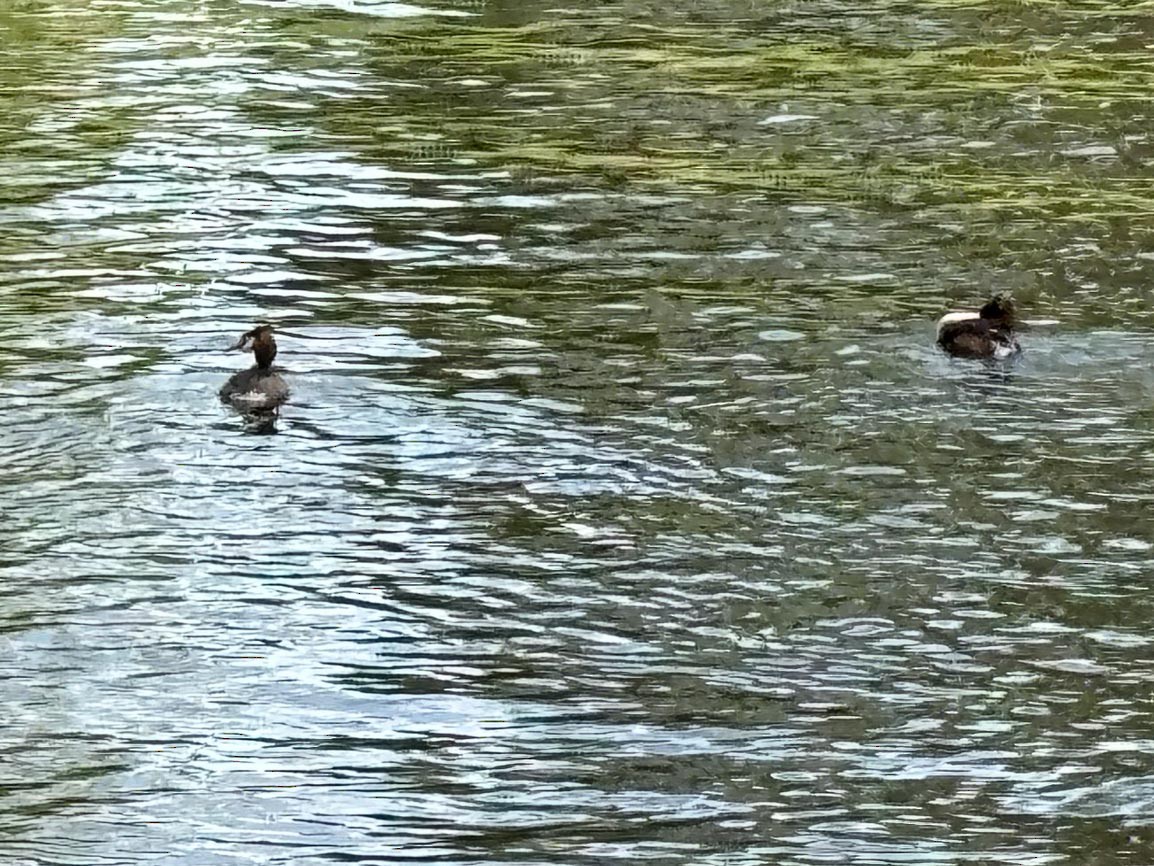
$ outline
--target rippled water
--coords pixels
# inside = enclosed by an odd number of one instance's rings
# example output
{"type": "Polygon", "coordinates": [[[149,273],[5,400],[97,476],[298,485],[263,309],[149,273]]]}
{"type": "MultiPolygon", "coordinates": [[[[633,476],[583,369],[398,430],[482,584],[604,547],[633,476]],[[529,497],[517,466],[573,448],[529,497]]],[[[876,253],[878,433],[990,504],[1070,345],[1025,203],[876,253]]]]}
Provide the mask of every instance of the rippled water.
{"type": "Polygon", "coordinates": [[[0,7],[0,384],[1,860],[4,864],[521,863],[789,864],[1148,863],[1154,860],[1154,736],[1150,728],[1154,435],[1149,15],[1111,4],[626,2],[577,7],[464,1],[431,8],[363,0],[43,0],[0,7]],[[993,291],[1013,291],[1030,321],[1022,362],[1004,370],[948,360],[932,348],[934,317],[993,291]],[[256,321],[274,321],[294,395],[274,435],[250,435],[215,392],[248,359],[225,349],[256,321]]]}

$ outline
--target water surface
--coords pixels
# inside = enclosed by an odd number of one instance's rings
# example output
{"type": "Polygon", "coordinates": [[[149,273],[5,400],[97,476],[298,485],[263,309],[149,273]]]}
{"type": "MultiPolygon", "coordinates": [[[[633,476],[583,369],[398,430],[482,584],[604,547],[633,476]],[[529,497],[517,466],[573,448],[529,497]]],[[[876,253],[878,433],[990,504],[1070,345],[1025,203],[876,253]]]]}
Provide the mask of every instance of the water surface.
{"type": "Polygon", "coordinates": [[[1150,863],[1154,778],[1149,724],[1154,395],[1148,15],[1112,4],[621,2],[572,7],[498,2],[48,0],[0,10],[6,61],[0,75],[0,703],[0,850],[10,864],[499,863],[823,864],[1150,863]],[[948,360],[933,349],[933,318],[994,291],[1012,291],[1032,324],[1021,363],[1002,369],[948,360]],[[254,435],[215,398],[218,386],[247,360],[225,349],[256,321],[274,322],[294,396],[272,435],[254,435]]]}

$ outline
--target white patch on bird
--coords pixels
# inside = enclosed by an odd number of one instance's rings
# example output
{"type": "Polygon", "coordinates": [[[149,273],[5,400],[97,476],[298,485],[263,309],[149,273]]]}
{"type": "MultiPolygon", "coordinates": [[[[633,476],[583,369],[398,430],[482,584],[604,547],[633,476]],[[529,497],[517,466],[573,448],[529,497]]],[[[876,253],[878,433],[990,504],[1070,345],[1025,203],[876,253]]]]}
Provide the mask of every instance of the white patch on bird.
{"type": "Polygon", "coordinates": [[[937,331],[940,333],[945,326],[956,322],[977,320],[981,317],[977,311],[956,311],[945,314],[941,317],[937,324],[937,331]]]}

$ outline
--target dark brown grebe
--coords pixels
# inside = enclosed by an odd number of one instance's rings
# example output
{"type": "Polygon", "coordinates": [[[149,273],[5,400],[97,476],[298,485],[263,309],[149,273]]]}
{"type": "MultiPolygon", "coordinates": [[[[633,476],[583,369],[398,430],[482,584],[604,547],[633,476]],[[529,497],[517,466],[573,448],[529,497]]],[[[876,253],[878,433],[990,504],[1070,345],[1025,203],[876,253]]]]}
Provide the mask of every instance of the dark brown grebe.
{"type": "Polygon", "coordinates": [[[243,335],[230,349],[245,350],[250,343],[256,362],[255,366],[232,375],[220,391],[220,399],[243,413],[252,415],[276,413],[278,407],[287,400],[290,392],[286,382],[272,366],[277,350],[272,325],[262,324],[243,335]]]}
{"type": "Polygon", "coordinates": [[[996,295],[976,312],[965,311],[948,313],[939,320],[937,330],[937,343],[949,354],[960,358],[1004,360],[1022,351],[1014,333],[1015,322],[1015,308],[1012,300],[996,295]]]}

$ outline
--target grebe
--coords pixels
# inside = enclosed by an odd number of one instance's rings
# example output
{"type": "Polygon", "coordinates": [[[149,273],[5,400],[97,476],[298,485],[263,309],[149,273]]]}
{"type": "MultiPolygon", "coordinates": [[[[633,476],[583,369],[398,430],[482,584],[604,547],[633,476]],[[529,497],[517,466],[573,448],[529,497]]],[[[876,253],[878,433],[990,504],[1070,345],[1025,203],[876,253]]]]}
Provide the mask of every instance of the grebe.
{"type": "Polygon", "coordinates": [[[978,312],[960,311],[948,313],[939,320],[937,327],[937,344],[950,355],[963,358],[1003,360],[1018,354],[1021,348],[1013,332],[1015,321],[1015,309],[1012,299],[996,296],[985,303],[978,312]]]}
{"type": "Polygon", "coordinates": [[[252,368],[234,373],[219,391],[220,399],[243,413],[253,415],[275,414],[279,406],[287,400],[290,392],[287,384],[281,376],[271,365],[278,351],[270,324],[261,324],[244,334],[229,350],[245,350],[249,342],[257,363],[252,368]]]}

